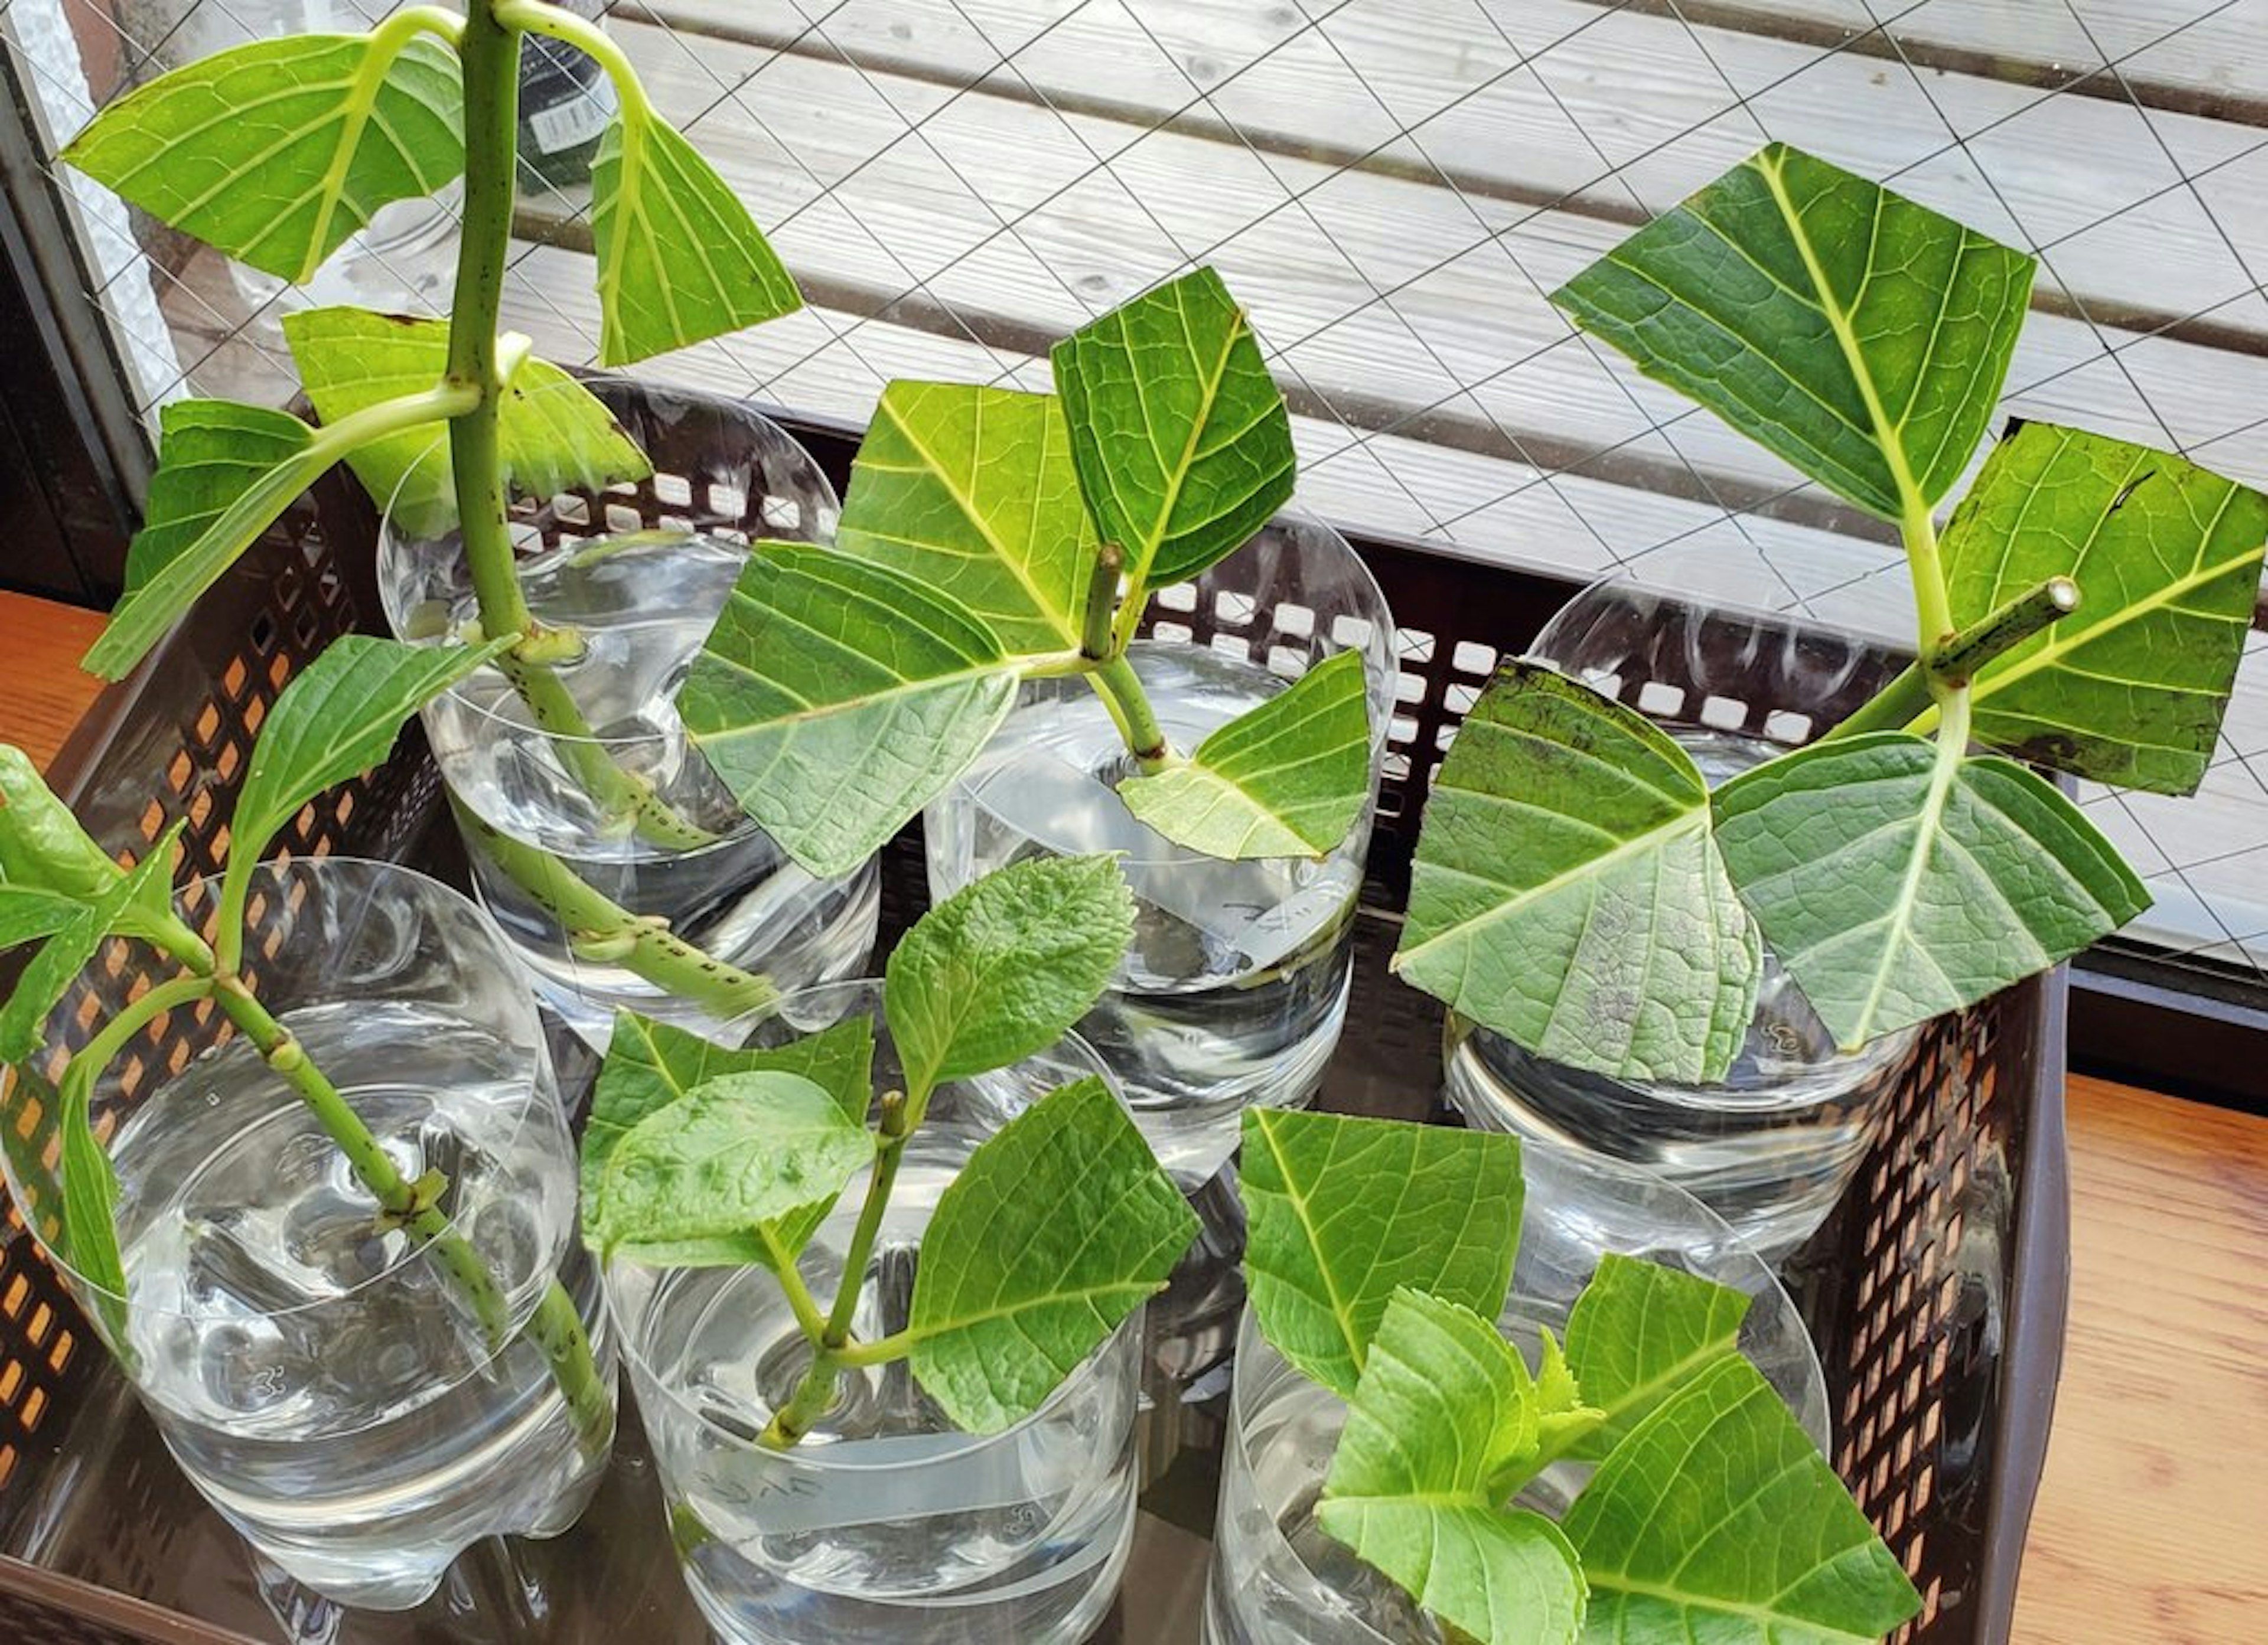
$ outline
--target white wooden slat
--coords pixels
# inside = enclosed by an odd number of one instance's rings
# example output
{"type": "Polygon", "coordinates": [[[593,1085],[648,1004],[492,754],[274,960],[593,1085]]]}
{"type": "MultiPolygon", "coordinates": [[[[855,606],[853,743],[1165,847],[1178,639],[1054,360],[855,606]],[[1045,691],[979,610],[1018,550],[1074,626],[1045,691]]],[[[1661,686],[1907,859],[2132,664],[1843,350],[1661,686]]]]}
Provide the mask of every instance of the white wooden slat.
{"type": "MultiPolygon", "coordinates": [[[[2208,190],[2213,214],[2182,183],[2268,137],[2257,126],[2132,105],[1959,72],[1912,74],[1895,61],[1725,28],[1693,27],[1653,11],[1614,11],[1577,0],[1483,5],[1480,0],[1356,0],[1249,6],[1189,0],[856,0],[806,16],[788,0],[641,0],[672,24],[843,55],[905,84],[924,76],[947,90],[989,73],[988,88],[1151,124],[1170,114],[1219,132],[1226,120],[1270,151],[1344,161],[1373,150],[1384,167],[1443,172],[1513,206],[1575,192],[1585,206],[1627,223],[1664,208],[1771,136],[1806,145],[2021,246],[2048,245],[2051,267],[2091,315],[2150,328],[2236,297],[2268,270],[2268,219],[2208,190]],[[1972,155],[1944,154],[1957,133],[1975,143],[1972,155]]],[[[2014,32],[2010,1],[1881,9],[1913,30],[1963,31],[1968,13],[1996,13],[1980,50],[2014,32]]],[[[2104,30],[2106,45],[2161,33],[2205,9],[2209,0],[2128,0],[2130,27],[2104,30]]],[[[2268,0],[2242,0],[2203,32],[2221,51],[2249,38],[2268,64],[2268,0]]],[[[2017,9],[2070,17],[2061,4],[2032,0],[2017,9]]],[[[2257,335],[2261,321],[2247,311],[2229,323],[2257,335]]],[[[2032,32],[2050,43],[2058,36],[2051,16],[2032,32]]],[[[2144,55],[2146,66],[2173,50],[2178,36],[2144,55]]]]}

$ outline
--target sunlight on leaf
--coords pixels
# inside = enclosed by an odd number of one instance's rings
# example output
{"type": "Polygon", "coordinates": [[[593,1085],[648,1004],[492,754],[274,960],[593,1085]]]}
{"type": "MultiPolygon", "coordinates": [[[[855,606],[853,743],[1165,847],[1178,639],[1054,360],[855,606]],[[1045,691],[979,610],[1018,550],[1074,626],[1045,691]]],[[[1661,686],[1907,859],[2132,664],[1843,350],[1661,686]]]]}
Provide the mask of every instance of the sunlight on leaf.
{"type": "Polygon", "coordinates": [[[1583,327],[1630,356],[1642,372],[1682,391],[1813,479],[1872,512],[1893,520],[1942,499],[1969,464],[1995,407],[2029,298],[2035,261],[1940,214],[1785,144],[1771,144],[1627,239],[1551,296],[1583,327]]]}
{"type": "Polygon", "coordinates": [[[328,256],[388,202],[431,195],[463,171],[462,98],[457,58],[448,47],[396,21],[364,34],[295,34],[240,45],[173,70],[110,103],[64,150],[61,157],[151,215],[262,272],[300,284],[310,279],[328,256]]]}
{"type": "Polygon", "coordinates": [[[1436,779],[1416,854],[1408,919],[1394,965],[1403,978],[1541,1055],[1620,1078],[1698,1083],[1724,1077],[1749,1024],[1761,961],[1756,934],[1727,879],[1712,834],[1708,789],[1690,756],[1645,717],[1537,665],[1508,662],[1469,712],[1436,779]]]}
{"type": "Polygon", "coordinates": [[[1364,659],[1359,651],[1345,651],[1318,664],[1285,691],[1211,732],[1189,760],[1156,775],[1130,777],[1117,789],[1137,819],[1174,843],[1221,860],[1322,855],[1344,840],[1368,797],[1371,739],[1364,659]]]}

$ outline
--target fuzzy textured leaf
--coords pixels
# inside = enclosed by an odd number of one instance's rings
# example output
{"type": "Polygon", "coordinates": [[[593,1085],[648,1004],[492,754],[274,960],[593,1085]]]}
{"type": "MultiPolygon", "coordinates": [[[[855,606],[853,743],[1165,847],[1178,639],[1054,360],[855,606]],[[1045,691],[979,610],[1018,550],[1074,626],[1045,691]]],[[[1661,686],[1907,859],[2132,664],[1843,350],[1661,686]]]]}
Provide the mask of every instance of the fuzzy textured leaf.
{"type": "Polygon", "coordinates": [[[1727,869],[1776,955],[1844,1047],[1967,1005],[2067,958],[2148,907],[2149,896],[2132,870],[2073,803],[2031,771],[1999,757],[1970,758],[1903,732],[1883,732],[1821,744],[1778,758],[1727,783],[1716,794],[1717,834],[1727,869]]]}
{"type": "Polygon", "coordinates": [[[1232,860],[1323,854],[1336,846],[1352,826],[1368,796],[1370,732],[1364,657],[1358,651],[1336,654],[1311,669],[1284,692],[1209,733],[1189,760],[1155,775],[1135,775],[1121,782],[1117,790],[1137,819],[1169,841],[1215,858],[1232,860]]]}
{"type": "Polygon", "coordinates": [[[1071,447],[1083,491],[1102,537],[1124,550],[1126,575],[1135,586],[1160,586],[1189,578],[1236,549],[1291,498],[1297,470],[1288,412],[1239,306],[1217,273],[1204,267],[1133,298],[1056,344],[1050,358],[1071,428],[1071,447]]]}
{"type": "MultiPolygon", "coordinates": [[[[549,497],[567,489],[597,490],[618,481],[641,480],[652,473],[651,462],[596,396],[558,366],[534,357],[523,362],[498,401],[498,454],[504,479],[532,496],[549,497]]],[[[382,314],[349,305],[289,312],[281,324],[307,394],[325,424],[335,424],[378,403],[432,388],[446,373],[448,322],[382,314]]],[[[455,525],[456,510],[444,422],[437,420],[371,442],[347,454],[346,460],[373,501],[400,529],[416,537],[434,537],[455,525]]]]}
{"type": "Polygon", "coordinates": [[[592,164],[592,209],[601,312],[601,364],[611,366],[628,364],[786,314],[802,306],[801,294],[778,256],[733,190],[683,136],[640,99],[628,99],[605,134],[592,164]]]}
{"type": "MultiPolygon", "coordinates": [[[[777,1047],[734,1049],[721,1046],[696,1034],[629,1011],[619,1011],[595,1087],[581,1150],[581,1191],[585,1242],[602,1249],[613,1230],[607,1226],[602,1186],[608,1164],[621,1140],[647,1118],[725,1076],[763,1072],[797,1075],[829,1094],[850,1123],[864,1125],[870,1103],[874,1037],[872,1019],[862,1012],[777,1047]]],[[[674,1241],[666,1246],[625,1245],[622,1254],[660,1266],[773,1265],[775,1251],[792,1258],[800,1252],[835,1202],[830,1196],[755,1230],[742,1230],[711,1238],[674,1241]]]]}
{"type": "Polygon", "coordinates": [[[1599,1469],[1560,1523],[1580,1558],[1592,1596],[1583,1637],[1587,1641],[1705,1639],[1725,1645],[1857,1645],[1878,1640],[1918,1612],[1921,1603],[1907,1577],[1772,1388],[1748,1362],[1735,1355],[1719,1361],[1646,1418],[1599,1469]]]}
{"type": "Polygon", "coordinates": [[[924,914],[892,951],[885,970],[885,1009],[910,1093],[925,1094],[938,1084],[998,1069],[1046,1048],[1086,1016],[1114,978],[1133,933],[1134,901],[1113,856],[1027,859],[978,879],[924,914]]]}
{"type": "Polygon", "coordinates": [[[479,646],[418,646],[374,635],[351,634],[340,636],[285,685],[260,731],[232,819],[231,860],[248,871],[272,837],[314,797],[375,767],[387,758],[403,723],[431,700],[512,645],[518,637],[508,635],[479,646]]]}
{"type": "Polygon", "coordinates": [[[1557,1526],[1538,1513],[1503,1508],[1504,1483],[1535,1452],[1539,1415],[1536,1391],[1519,1355],[1481,1314],[1406,1289],[1395,1293],[1384,1311],[1332,1462],[1317,1517],[1322,1528],[1405,1589],[1424,1609],[1489,1645],[1572,1645],[1583,1623],[1587,1590],[1573,1551],[1557,1526]]]}
{"type": "Polygon", "coordinates": [[[1595,1460],[1604,1457],[1664,1399],[1720,1359],[1737,1355],[1737,1336],[1750,1304],[1742,1293],[1654,1263],[1608,1253],[1574,1305],[1567,1325],[1566,1357],[1586,1404],[1605,1413],[1602,1426],[1584,1436],[1566,1453],[1595,1460]]]}
{"type": "Polygon", "coordinates": [[[909,1319],[912,1372],[956,1426],[970,1433],[996,1433],[1032,1414],[1135,1308],[1161,1288],[1199,1225],[1116,1097],[1099,1078],[1086,1078],[1053,1091],[982,1144],[941,1197],[924,1239],[909,1319]]]}
{"type": "Polygon", "coordinates": [[[430,195],[463,170],[462,97],[458,62],[448,47],[396,21],[363,34],[298,34],[248,42],[175,70],[109,104],[63,151],[63,158],[160,220],[265,273],[298,283],[309,280],[326,258],[388,202],[430,195]]]}
{"type": "Polygon", "coordinates": [[[82,666],[107,679],[121,679],[186,611],[335,459],[338,453],[320,444],[308,426],[284,412],[223,400],[182,400],[163,408],[158,466],[151,481],[143,525],[129,547],[125,591],[103,632],[85,655],[82,666]]]}
{"type": "Polygon", "coordinates": [[[1506,1134],[1402,1124],[1294,1110],[1252,1107],[1243,1114],[1240,1188],[1249,1220],[1246,1266],[1253,1307],[1265,1339],[1306,1375],[1344,1397],[1351,1397],[1379,1324],[1399,1289],[1413,1288],[1492,1318],[1502,1310],[1517,1251],[1523,1194],[1519,1142],[1506,1134]]]}
{"type": "Polygon", "coordinates": [[[1987,428],[2027,306],[2035,261],[1930,209],[1783,143],[1764,148],[1626,240],[1552,295],[1580,325],[1629,356],[1643,373],[1679,389],[1810,477],[1870,511],[1890,519],[1944,497],[1965,467],[1987,428]]]}
{"type": "Polygon", "coordinates": [[[898,381],[886,387],[856,460],[836,537],[840,551],[892,569],[944,594],[984,622],[1010,650],[1074,650],[1080,645],[1083,607],[1098,545],[1072,464],[1069,430],[1059,400],[1050,395],[974,386],[898,381]]]}
{"type": "Polygon", "coordinates": [[[750,814],[811,873],[829,877],[850,873],[969,765],[1012,706],[1019,663],[983,621],[895,571],[821,547],[766,541],[755,545],[680,695],[680,709],[691,738],[750,814]]]}
{"type": "Polygon", "coordinates": [[[2069,576],[2082,591],[2081,609],[1997,658],[1973,680],[1974,735],[2021,758],[2113,784],[2186,795],[2204,778],[2250,625],[2268,534],[2268,497],[2173,455],[2080,430],[2029,422],[1999,443],[1955,512],[1941,544],[1955,624],[1970,625],[2052,576],[2069,576]]]}
{"type": "Polygon", "coordinates": [[[1436,779],[1416,854],[1409,914],[1394,966],[1404,979],[1541,1055],[1620,1078],[1698,1083],[1724,1077],[1751,1017],[1761,959],[1757,936],[1727,876],[1712,834],[1708,787],[1689,755],[1645,717],[1537,665],[1508,662],[1469,712],[1436,779]]]}
{"type": "Polygon", "coordinates": [[[802,1218],[834,1201],[849,1179],[873,1158],[874,1135],[847,1114],[836,1097],[800,1075],[766,1070],[720,1074],[641,1120],[614,1143],[600,1177],[592,1222],[607,1254],[681,1264],[709,1242],[747,1237],[763,1225],[802,1218]]]}

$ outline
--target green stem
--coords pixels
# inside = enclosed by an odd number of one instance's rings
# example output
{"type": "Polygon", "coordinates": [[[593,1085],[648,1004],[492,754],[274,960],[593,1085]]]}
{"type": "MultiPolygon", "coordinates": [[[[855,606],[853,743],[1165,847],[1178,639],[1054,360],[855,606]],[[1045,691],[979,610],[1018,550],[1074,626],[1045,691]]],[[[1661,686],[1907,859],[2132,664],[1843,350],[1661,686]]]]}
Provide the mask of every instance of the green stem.
{"type": "Polygon", "coordinates": [[[659,919],[634,915],[587,884],[560,861],[539,847],[504,834],[468,809],[459,809],[460,823],[499,868],[537,904],[558,921],[575,952],[590,960],[617,964],[657,988],[695,1003],[722,1022],[769,1008],[779,998],[777,988],[766,977],[733,966],[672,933],[659,919]]]}
{"type": "Polygon", "coordinates": [[[1123,564],[1123,552],[1116,543],[1106,543],[1100,548],[1090,580],[1082,622],[1080,656],[1089,661],[1100,663],[1113,656],[1117,650],[1114,639],[1113,625],[1123,564]]]}
{"type": "MultiPolygon", "coordinates": [[[[333,1083],[318,1069],[290,1031],[274,1018],[239,978],[206,979],[228,1017],[307,1105],[387,1217],[401,1226],[455,1283],[486,1333],[492,1348],[500,1350],[512,1340],[509,1301],[472,1244],[456,1230],[433,1200],[429,1180],[409,1181],[333,1083]]],[[[572,1301],[554,1278],[529,1323],[528,1334],[545,1355],[587,1454],[600,1455],[612,1441],[613,1411],[572,1301]]]]}
{"type": "Polygon", "coordinates": [[[1131,663],[1123,652],[1104,660],[1086,675],[1101,697],[1127,746],[1144,775],[1155,775],[1174,764],[1174,754],[1131,663]]]}
{"type": "Polygon", "coordinates": [[[633,118],[652,116],[651,101],[631,62],[615,42],[595,25],[562,8],[539,0],[495,0],[495,14],[507,27],[542,35],[569,45],[590,56],[608,76],[626,112],[633,118]]]}
{"type": "Polygon", "coordinates": [[[112,1017],[70,1061],[63,1070],[63,1083],[67,1085],[75,1080],[92,1081],[155,1017],[174,1009],[211,997],[216,987],[210,974],[180,977],[153,987],[112,1017]]]}

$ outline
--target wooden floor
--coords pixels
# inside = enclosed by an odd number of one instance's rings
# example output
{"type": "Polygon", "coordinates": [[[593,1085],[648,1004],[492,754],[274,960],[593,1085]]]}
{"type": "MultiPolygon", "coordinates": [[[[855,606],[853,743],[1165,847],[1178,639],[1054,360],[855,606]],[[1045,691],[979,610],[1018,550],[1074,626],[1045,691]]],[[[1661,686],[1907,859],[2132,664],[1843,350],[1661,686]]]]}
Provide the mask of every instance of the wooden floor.
{"type": "MultiPolygon", "coordinates": [[[[2249,1645],[2268,1628],[2268,1121],[2077,1076],[2069,1083],[2073,1193],[2073,1289],[2066,1359],[2054,1435],[2020,1594],[2016,1645],[2249,1645]]],[[[0,735],[48,760],[95,690],[74,663],[99,625],[92,615],[0,593],[0,735]]]]}

